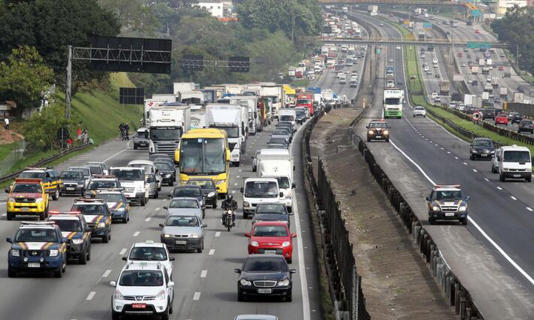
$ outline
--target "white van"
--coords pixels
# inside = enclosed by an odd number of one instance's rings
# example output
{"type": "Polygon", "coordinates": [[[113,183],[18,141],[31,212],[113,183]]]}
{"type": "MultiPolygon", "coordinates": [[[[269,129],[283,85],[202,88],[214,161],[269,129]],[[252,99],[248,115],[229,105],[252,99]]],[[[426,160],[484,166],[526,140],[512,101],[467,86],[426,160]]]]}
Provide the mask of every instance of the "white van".
{"type": "Polygon", "coordinates": [[[496,150],[495,157],[492,167],[496,167],[496,173],[499,173],[500,181],[504,182],[507,178],[516,179],[524,179],[528,182],[531,182],[532,176],[532,167],[530,150],[526,147],[513,145],[511,146],[504,146],[496,150]]]}
{"type": "Polygon", "coordinates": [[[268,177],[277,179],[280,190],[283,194],[283,202],[289,212],[292,212],[293,199],[292,194],[295,187],[293,176],[294,166],[288,150],[268,149],[257,155],[257,169],[258,177],[268,177]]]}
{"type": "Polygon", "coordinates": [[[262,203],[264,202],[284,204],[284,195],[279,188],[277,179],[273,178],[247,178],[244,183],[244,187],[240,188],[243,195],[243,218],[245,219],[254,214],[258,203],[262,203]]]}
{"type": "Polygon", "coordinates": [[[291,122],[292,125],[295,130],[296,126],[296,110],[295,110],[291,108],[283,108],[278,111],[278,120],[281,121],[291,122]]]}

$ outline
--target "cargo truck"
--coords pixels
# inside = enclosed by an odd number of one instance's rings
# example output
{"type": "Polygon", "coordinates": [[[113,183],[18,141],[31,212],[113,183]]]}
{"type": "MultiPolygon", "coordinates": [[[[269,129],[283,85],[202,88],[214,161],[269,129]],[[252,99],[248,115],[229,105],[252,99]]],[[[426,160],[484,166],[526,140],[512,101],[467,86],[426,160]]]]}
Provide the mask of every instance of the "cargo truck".
{"type": "Polygon", "coordinates": [[[501,87],[499,90],[500,96],[504,98],[506,98],[508,94],[508,88],[504,87],[501,87]]]}
{"type": "Polygon", "coordinates": [[[388,118],[392,117],[401,118],[402,116],[404,96],[404,91],[401,89],[385,89],[384,92],[384,99],[383,104],[384,114],[384,118],[388,118]]]}
{"type": "Polygon", "coordinates": [[[440,95],[447,96],[449,95],[450,89],[450,82],[446,80],[442,80],[439,85],[440,89],[440,95]]]}
{"type": "Polygon", "coordinates": [[[206,109],[205,121],[207,127],[220,129],[226,131],[230,153],[230,161],[235,166],[240,166],[241,155],[244,154],[246,147],[246,135],[244,119],[242,117],[242,108],[240,105],[216,103],[214,104],[207,104],[206,109]]]}
{"type": "Polygon", "coordinates": [[[149,153],[165,153],[173,156],[175,151],[178,147],[181,136],[190,129],[191,115],[191,108],[175,102],[176,103],[167,103],[150,109],[148,117],[149,141],[149,153]]]}

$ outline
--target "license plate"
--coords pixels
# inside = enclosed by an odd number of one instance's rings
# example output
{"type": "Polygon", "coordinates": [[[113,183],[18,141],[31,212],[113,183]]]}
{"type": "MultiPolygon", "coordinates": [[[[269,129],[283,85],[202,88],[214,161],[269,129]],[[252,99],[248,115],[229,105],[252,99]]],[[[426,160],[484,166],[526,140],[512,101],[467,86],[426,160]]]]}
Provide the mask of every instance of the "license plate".
{"type": "Polygon", "coordinates": [[[28,263],[28,267],[31,268],[40,268],[40,263],[28,263]]]}
{"type": "Polygon", "coordinates": [[[487,154],[481,154],[482,157],[487,157],[489,155],[487,154]]]}
{"type": "Polygon", "coordinates": [[[28,207],[22,207],[21,210],[23,212],[29,212],[30,210],[30,208],[28,207]]]}
{"type": "Polygon", "coordinates": [[[450,217],[454,216],[454,213],[452,212],[446,212],[445,215],[446,217],[450,217]]]}
{"type": "Polygon", "coordinates": [[[379,135],[375,137],[378,139],[380,139],[382,137],[379,135]]]}
{"type": "Polygon", "coordinates": [[[70,191],[74,191],[76,189],[73,187],[67,187],[66,190],[70,191]]]}
{"type": "Polygon", "coordinates": [[[518,174],[513,174],[513,177],[516,178],[520,177],[522,175],[518,174]]]}
{"type": "Polygon", "coordinates": [[[265,254],[276,254],[276,250],[265,250],[265,252],[264,250],[265,254]]]}
{"type": "Polygon", "coordinates": [[[272,289],[258,289],[258,293],[261,294],[268,294],[272,293],[272,289]]]}
{"type": "Polygon", "coordinates": [[[142,303],[134,303],[136,304],[132,304],[132,308],[135,309],[144,309],[146,308],[146,304],[142,303]]]}
{"type": "Polygon", "coordinates": [[[174,242],[178,245],[184,245],[188,242],[187,241],[181,240],[177,240],[174,242]]]}

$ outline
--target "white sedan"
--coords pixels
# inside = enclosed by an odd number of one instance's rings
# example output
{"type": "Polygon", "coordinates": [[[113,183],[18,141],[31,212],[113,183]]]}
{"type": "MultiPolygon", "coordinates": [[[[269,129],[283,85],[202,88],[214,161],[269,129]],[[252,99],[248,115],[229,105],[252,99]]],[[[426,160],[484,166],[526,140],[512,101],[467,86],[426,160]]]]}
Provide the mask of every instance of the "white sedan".
{"type": "Polygon", "coordinates": [[[420,106],[415,106],[413,110],[413,116],[414,118],[418,116],[426,117],[426,111],[424,107],[420,106]]]}

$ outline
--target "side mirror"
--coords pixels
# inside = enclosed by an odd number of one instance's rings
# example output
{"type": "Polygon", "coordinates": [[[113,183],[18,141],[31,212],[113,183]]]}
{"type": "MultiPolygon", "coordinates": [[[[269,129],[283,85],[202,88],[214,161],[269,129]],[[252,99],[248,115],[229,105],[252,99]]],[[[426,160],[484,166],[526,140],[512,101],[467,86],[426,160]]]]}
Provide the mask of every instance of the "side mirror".
{"type": "Polygon", "coordinates": [[[296,273],[296,269],[291,269],[288,271],[292,274],[296,273]]]}
{"type": "Polygon", "coordinates": [[[294,190],[296,188],[296,184],[294,183],[293,182],[291,186],[294,190]]]}
{"type": "Polygon", "coordinates": [[[169,261],[175,261],[175,257],[169,257],[169,261]]]}
{"type": "Polygon", "coordinates": [[[468,201],[469,201],[471,197],[469,196],[470,195],[466,196],[465,200],[468,201]]]}
{"type": "Polygon", "coordinates": [[[164,228],[164,224],[160,224],[158,225],[162,228],[164,228]]]}
{"type": "Polygon", "coordinates": [[[168,207],[166,206],[164,206],[163,209],[168,210],[168,207]]]}
{"type": "Polygon", "coordinates": [[[168,283],[168,287],[174,287],[174,285],[175,285],[173,281],[169,281],[168,283]]]}
{"type": "Polygon", "coordinates": [[[244,189],[242,186],[240,189],[241,194],[242,193],[244,193],[244,189]]]}
{"type": "Polygon", "coordinates": [[[251,236],[250,233],[245,233],[245,237],[251,238],[249,237],[251,236]]]}
{"type": "Polygon", "coordinates": [[[236,273],[241,274],[242,270],[241,272],[241,269],[235,268],[234,271],[236,273]]]}
{"type": "Polygon", "coordinates": [[[369,126],[367,124],[366,128],[369,129],[369,126]]]}
{"type": "Polygon", "coordinates": [[[12,238],[11,237],[7,237],[6,240],[7,242],[12,244],[13,242],[12,238]]]}
{"type": "Polygon", "coordinates": [[[127,257],[122,257],[123,262],[124,261],[127,261],[127,257]]]}
{"type": "Polygon", "coordinates": [[[296,233],[292,233],[291,236],[291,238],[296,238],[297,236],[297,234],[296,233]]]}
{"type": "Polygon", "coordinates": [[[280,192],[279,195],[279,197],[284,197],[284,196],[283,192],[280,192]]]}
{"type": "Polygon", "coordinates": [[[111,281],[109,282],[110,286],[115,287],[116,287],[117,284],[116,281],[111,281]]]}

